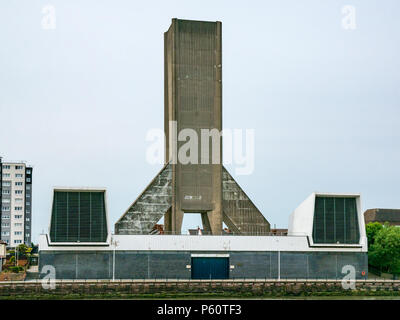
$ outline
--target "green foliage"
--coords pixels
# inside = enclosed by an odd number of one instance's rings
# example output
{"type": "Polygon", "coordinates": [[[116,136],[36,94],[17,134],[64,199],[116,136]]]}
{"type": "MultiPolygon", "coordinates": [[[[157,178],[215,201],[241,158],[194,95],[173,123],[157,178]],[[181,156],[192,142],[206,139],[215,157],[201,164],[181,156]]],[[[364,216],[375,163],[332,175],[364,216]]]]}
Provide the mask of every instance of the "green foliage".
{"type": "Polygon", "coordinates": [[[17,273],[21,271],[24,271],[24,268],[21,266],[12,266],[8,268],[11,272],[17,273]]]}
{"type": "Polygon", "coordinates": [[[370,264],[375,267],[380,268],[382,271],[396,274],[400,273],[400,228],[386,224],[377,232],[373,240],[373,243],[370,247],[368,255],[370,264]]]}
{"type": "Polygon", "coordinates": [[[15,256],[13,256],[9,259],[9,263],[11,264],[14,264],[15,262],[15,256]]]}
{"type": "Polygon", "coordinates": [[[376,235],[383,227],[383,225],[378,222],[372,222],[366,225],[366,233],[368,240],[368,250],[374,243],[376,235]]]}
{"type": "Polygon", "coordinates": [[[29,252],[31,251],[31,247],[30,249],[27,245],[23,244],[20,244],[17,248],[18,255],[25,255],[29,252]]]}

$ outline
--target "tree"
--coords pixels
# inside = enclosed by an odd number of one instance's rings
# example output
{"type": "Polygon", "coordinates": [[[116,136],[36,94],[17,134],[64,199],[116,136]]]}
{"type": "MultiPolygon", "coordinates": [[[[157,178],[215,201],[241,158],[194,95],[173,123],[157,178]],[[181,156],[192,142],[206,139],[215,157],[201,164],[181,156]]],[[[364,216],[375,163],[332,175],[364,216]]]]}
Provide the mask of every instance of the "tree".
{"type": "Polygon", "coordinates": [[[370,249],[370,248],[374,243],[376,235],[383,227],[383,225],[378,222],[372,222],[366,225],[366,233],[368,241],[368,249],[370,249]]]}
{"type": "Polygon", "coordinates": [[[400,228],[393,226],[389,226],[389,224],[385,224],[381,229],[379,229],[374,238],[373,244],[370,246],[369,255],[370,264],[381,269],[383,271],[391,273],[400,273],[400,228]]]}
{"type": "Polygon", "coordinates": [[[31,251],[31,247],[30,249],[27,245],[23,244],[21,244],[17,247],[17,251],[19,255],[25,255],[31,251]]]}

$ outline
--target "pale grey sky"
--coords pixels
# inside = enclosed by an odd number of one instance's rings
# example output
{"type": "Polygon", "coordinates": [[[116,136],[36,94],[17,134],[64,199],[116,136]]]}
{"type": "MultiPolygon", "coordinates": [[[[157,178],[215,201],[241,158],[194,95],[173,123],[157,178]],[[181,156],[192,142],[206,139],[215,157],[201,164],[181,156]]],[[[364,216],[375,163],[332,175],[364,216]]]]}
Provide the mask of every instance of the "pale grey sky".
{"type": "Polygon", "coordinates": [[[7,160],[25,160],[34,166],[33,187],[33,240],[48,227],[52,186],[99,186],[107,188],[109,216],[112,226],[160,169],[160,165],[151,165],[146,162],[145,151],[150,144],[144,140],[148,129],[163,127],[163,34],[168,28],[172,18],[222,21],[223,39],[223,124],[225,128],[255,129],[256,141],[255,172],[248,176],[235,176],[238,182],[273,226],[287,227],[289,214],[313,191],[330,192],[361,192],[363,209],[375,207],[400,208],[400,125],[399,57],[400,5],[399,1],[340,1],[296,0],[276,1],[144,1],[137,3],[128,0],[1,1],[0,9],[0,154],[7,160]],[[356,10],[356,30],[346,30],[341,27],[343,5],[353,5],[356,10]],[[42,30],[42,7],[52,4],[56,11],[56,30],[42,30]]]}

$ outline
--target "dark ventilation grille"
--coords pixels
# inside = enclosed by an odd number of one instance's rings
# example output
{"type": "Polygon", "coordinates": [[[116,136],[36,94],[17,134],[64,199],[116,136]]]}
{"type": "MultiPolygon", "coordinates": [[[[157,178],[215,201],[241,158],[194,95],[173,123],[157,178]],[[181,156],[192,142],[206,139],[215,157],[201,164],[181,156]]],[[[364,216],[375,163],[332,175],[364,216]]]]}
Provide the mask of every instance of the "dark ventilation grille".
{"type": "Polygon", "coordinates": [[[50,237],[52,242],[105,242],[107,238],[107,230],[105,206],[104,192],[81,192],[55,191],[52,210],[50,237]]]}
{"type": "Polygon", "coordinates": [[[314,217],[313,228],[313,239],[314,243],[333,243],[350,244],[359,243],[359,228],[357,215],[356,198],[332,197],[316,197],[314,217]]]}

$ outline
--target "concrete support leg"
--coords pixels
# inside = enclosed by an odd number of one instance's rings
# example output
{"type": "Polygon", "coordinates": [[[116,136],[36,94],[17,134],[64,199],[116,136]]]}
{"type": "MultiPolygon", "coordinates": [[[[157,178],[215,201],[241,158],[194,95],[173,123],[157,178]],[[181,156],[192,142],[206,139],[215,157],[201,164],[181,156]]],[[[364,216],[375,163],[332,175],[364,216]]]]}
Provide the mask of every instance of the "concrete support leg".
{"type": "Polygon", "coordinates": [[[203,226],[204,234],[210,234],[212,233],[211,230],[210,222],[208,218],[207,212],[203,212],[205,213],[201,213],[202,224],[203,226]]]}
{"type": "Polygon", "coordinates": [[[220,210],[214,209],[214,210],[207,212],[207,215],[210,226],[211,232],[214,235],[221,235],[222,233],[222,213],[220,210]]]}

